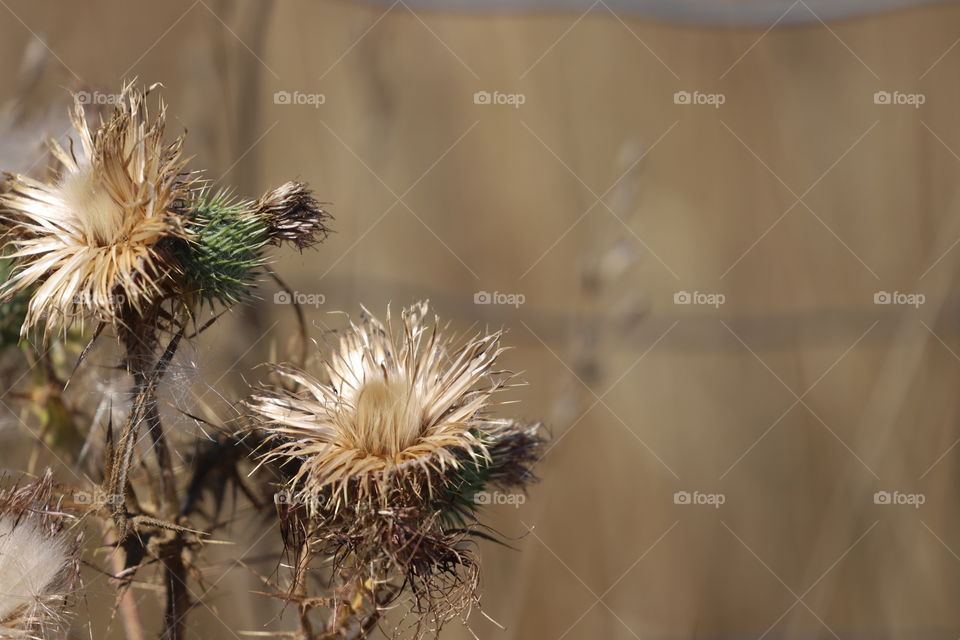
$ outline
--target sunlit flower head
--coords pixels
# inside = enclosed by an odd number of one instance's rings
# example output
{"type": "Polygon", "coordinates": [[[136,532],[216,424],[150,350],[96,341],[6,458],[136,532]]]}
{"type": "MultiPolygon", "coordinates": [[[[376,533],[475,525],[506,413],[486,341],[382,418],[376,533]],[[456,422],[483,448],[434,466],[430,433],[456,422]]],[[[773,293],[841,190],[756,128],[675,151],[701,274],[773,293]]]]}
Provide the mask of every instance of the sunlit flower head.
{"type": "MultiPolygon", "coordinates": [[[[411,611],[419,620],[414,637],[455,617],[476,602],[480,567],[471,543],[477,533],[477,518],[489,490],[524,491],[535,478],[531,470],[542,451],[541,425],[494,417],[497,394],[513,377],[495,366],[501,352],[500,333],[479,334],[462,342],[428,319],[426,302],[405,309],[396,325],[388,314],[384,323],[367,313],[359,325],[352,323],[322,362],[318,375],[285,365],[273,365],[279,382],[255,392],[248,403],[264,461],[282,480],[277,502],[286,544],[299,559],[311,553],[330,558],[334,574],[345,582],[371,585],[368,599],[378,603],[405,591],[412,599],[411,611]]],[[[382,605],[367,602],[369,615],[382,605]]]]}
{"type": "Polygon", "coordinates": [[[159,256],[161,238],[180,233],[178,219],[170,212],[189,188],[184,180],[180,138],[164,143],[165,110],[162,104],[152,118],[145,103],[149,89],[141,92],[128,83],[123,89],[112,114],[91,132],[81,99],[77,96],[71,116],[75,137],[66,149],[53,140],[50,147],[58,165],[55,178],[45,183],[20,174],[9,174],[1,198],[5,238],[17,265],[11,277],[0,288],[3,299],[34,287],[23,328],[24,333],[45,318],[48,327],[69,325],[74,319],[87,316],[106,321],[117,321],[122,306],[139,309],[159,295],[167,270],[159,256]]]}
{"type": "Polygon", "coordinates": [[[455,348],[451,338],[442,336],[438,327],[425,321],[428,306],[423,302],[401,312],[400,326],[394,327],[388,311],[386,325],[367,313],[359,326],[352,323],[322,367],[323,379],[290,366],[276,365],[276,373],[298,387],[296,391],[277,389],[260,391],[250,402],[253,414],[273,442],[267,459],[295,459],[302,463],[294,482],[312,494],[326,489],[343,494],[353,489],[362,494],[389,477],[442,474],[466,461],[488,457],[488,435],[496,433],[499,423],[488,416],[493,394],[504,385],[506,377],[492,370],[500,351],[499,334],[480,335],[455,348]]]}

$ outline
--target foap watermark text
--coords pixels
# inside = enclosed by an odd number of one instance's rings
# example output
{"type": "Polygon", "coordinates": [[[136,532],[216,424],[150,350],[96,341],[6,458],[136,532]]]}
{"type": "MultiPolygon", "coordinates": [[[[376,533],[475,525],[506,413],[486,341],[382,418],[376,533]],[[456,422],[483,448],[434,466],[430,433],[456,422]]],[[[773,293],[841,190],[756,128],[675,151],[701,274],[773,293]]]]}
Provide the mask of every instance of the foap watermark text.
{"type": "Polygon", "coordinates": [[[873,100],[874,104],[881,105],[896,105],[911,106],[917,109],[926,102],[926,96],[922,93],[909,93],[898,91],[889,92],[880,90],[874,93],[873,100]]]}
{"type": "Polygon", "coordinates": [[[690,92],[688,91],[678,91],[673,94],[673,103],[679,105],[696,105],[711,106],[717,109],[726,102],[726,96],[722,93],[708,93],[697,91],[690,92]]]}
{"type": "Polygon", "coordinates": [[[874,493],[873,500],[874,504],[879,505],[911,506],[917,509],[926,502],[925,494],[919,493],[906,493],[898,491],[885,491],[881,490],[874,493]]]}
{"type": "Polygon", "coordinates": [[[879,291],[874,293],[873,300],[874,304],[881,305],[897,305],[912,306],[916,308],[925,303],[925,295],[921,293],[909,293],[896,291],[892,292],[884,291],[879,291]]]}
{"type": "Polygon", "coordinates": [[[481,491],[474,494],[474,503],[480,505],[510,505],[518,508],[527,501],[526,495],[522,493],[504,493],[496,491],[492,492],[485,491],[481,491]]]}
{"type": "Polygon", "coordinates": [[[319,307],[325,303],[325,295],[320,293],[306,293],[294,291],[290,292],[286,291],[279,291],[274,294],[274,304],[297,304],[303,306],[310,306],[319,307]]]}
{"type": "Polygon", "coordinates": [[[282,90],[274,93],[273,98],[274,104],[281,105],[304,105],[318,108],[326,102],[325,94],[296,91],[291,92],[282,90]]]}
{"type": "Polygon", "coordinates": [[[85,105],[115,105],[120,103],[122,99],[122,95],[118,93],[108,93],[97,91],[79,91],[74,94],[78,103],[85,105]]]}
{"type": "Polygon", "coordinates": [[[678,291],[674,293],[673,300],[675,305],[701,305],[712,306],[716,308],[725,303],[726,298],[724,294],[718,293],[678,291]]]}
{"type": "Polygon", "coordinates": [[[73,496],[74,502],[79,505],[89,505],[99,507],[103,507],[109,505],[119,505],[124,503],[124,496],[120,494],[113,494],[107,493],[98,488],[93,491],[76,491],[73,496]]]}
{"type": "Polygon", "coordinates": [[[521,293],[507,293],[496,291],[492,292],[484,291],[479,291],[474,293],[473,299],[474,304],[483,305],[503,305],[518,307],[525,303],[525,295],[521,293]]]}
{"type": "Polygon", "coordinates": [[[681,490],[673,493],[673,503],[679,505],[700,505],[711,506],[717,509],[727,501],[724,493],[706,493],[698,491],[689,492],[681,490]]]}
{"type": "Polygon", "coordinates": [[[490,92],[481,90],[473,93],[473,103],[479,105],[506,105],[518,108],[526,102],[526,96],[522,93],[505,93],[497,91],[490,92]]]}

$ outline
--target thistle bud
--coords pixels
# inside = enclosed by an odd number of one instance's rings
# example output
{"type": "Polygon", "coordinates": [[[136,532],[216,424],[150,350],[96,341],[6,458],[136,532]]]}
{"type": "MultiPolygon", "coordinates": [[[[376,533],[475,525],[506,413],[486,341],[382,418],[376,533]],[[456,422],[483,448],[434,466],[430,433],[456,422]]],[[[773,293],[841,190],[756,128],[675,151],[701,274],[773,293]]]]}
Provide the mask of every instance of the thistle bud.
{"type": "Polygon", "coordinates": [[[263,195],[256,203],[256,210],[267,222],[272,240],[276,244],[289,241],[302,250],[325,239],[330,231],[324,222],[332,218],[314,197],[310,189],[304,183],[297,181],[290,181],[263,195]]]}

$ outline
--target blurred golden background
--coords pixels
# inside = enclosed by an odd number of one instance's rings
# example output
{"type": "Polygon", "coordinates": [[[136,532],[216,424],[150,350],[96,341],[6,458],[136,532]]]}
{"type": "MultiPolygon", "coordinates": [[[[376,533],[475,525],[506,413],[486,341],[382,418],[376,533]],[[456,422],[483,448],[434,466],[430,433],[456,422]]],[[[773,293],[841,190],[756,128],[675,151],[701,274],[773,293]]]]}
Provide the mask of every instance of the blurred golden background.
{"type": "MultiPolygon", "coordinates": [[[[335,233],[316,251],[280,254],[275,268],[294,290],[316,302],[305,307],[316,337],[343,321],[328,312],[395,309],[424,297],[456,329],[505,326],[509,368],[524,372],[513,412],[548,423],[554,442],[537,470],[542,479],[523,504],[490,506],[491,522],[517,551],[484,542],[484,612],[506,630],[479,613],[444,630],[446,638],[839,638],[956,638],[960,633],[960,473],[958,291],[960,227],[960,6],[944,4],[827,21],[799,0],[780,23],[739,27],[674,23],[612,10],[603,1],[564,11],[445,12],[409,6],[314,0],[223,0],[66,3],[2,0],[0,100],[18,105],[4,124],[62,135],[70,89],[106,102],[125,79],[163,83],[172,136],[185,129],[193,166],[252,197],[295,176],[309,183],[335,216],[335,233]],[[32,82],[19,81],[23,64],[43,66],[32,82]]],[[[168,395],[220,395],[225,414],[262,361],[296,331],[294,314],[264,285],[259,303],[241,308],[182,355],[168,395]]],[[[250,631],[289,629],[275,604],[249,592],[262,587],[249,566],[268,574],[274,565],[254,559],[277,547],[260,520],[241,517],[236,545],[211,549],[202,605],[190,614],[194,637],[233,638],[250,631]]],[[[123,637],[95,597],[112,589],[93,576],[88,604],[71,637],[123,637]]],[[[0,434],[9,453],[24,436],[11,422],[0,434]]],[[[1,155],[12,163],[33,163],[12,143],[1,155]]],[[[0,453],[3,467],[23,468],[20,456],[0,453]]],[[[184,441],[199,435],[194,424],[181,421],[184,441]]],[[[137,596],[149,608],[156,596],[144,588],[137,596]]]]}

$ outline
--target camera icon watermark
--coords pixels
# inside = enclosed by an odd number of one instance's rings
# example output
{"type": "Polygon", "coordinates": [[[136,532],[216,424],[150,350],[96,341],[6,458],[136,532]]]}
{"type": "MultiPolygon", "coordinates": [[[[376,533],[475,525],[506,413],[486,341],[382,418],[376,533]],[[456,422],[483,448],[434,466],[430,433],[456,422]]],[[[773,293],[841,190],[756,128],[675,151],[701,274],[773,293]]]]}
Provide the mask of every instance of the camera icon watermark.
{"type": "Polygon", "coordinates": [[[326,102],[326,96],[322,93],[314,93],[295,91],[291,92],[282,90],[273,93],[273,103],[279,105],[303,105],[312,106],[317,109],[326,102]]]}
{"type": "Polygon", "coordinates": [[[889,492],[880,490],[874,493],[873,498],[873,503],[877,505],[888,505],[911,506],[918,510],[926,501],[925,493],[905,493],[898,491],[889,492]]]}
{"type": "Polygon", "coordinates": [[[681,90],[673,93],[673,102],[677,105],[696,105],[711,106],[717,109],[726,102],[726,96],[722,93],[708,93],[697,91],[690,92],[681,90]]]}
{"type": "Polygon", "coordinates": [[[721,293],[717,293],[678,291],[673,294],[673,301],[675,305],[700,305],[711,306],[718,308],[725,303],[726,299],[725,295],[721,293]]]}
{"type": "Polygon", "coordinates": [[[510,505],[518,508],[527,501],[526,494],[520,493],[504,493],[496,491],[492,492],[484,491],[474,493],[473,502],[478,505],[510,505]]]}
{"type": "Polygon", "coordinates": [[[877,105],[895,105],[912,106],[917,109],[926,102],[926,96],[922,93],[908,93],[897,91],[890,92],[881,90],[873,93],[873,102],[877,105]]]}
{"type": "Polygon", "coordinates": [[[895,305],[912,306],[916,308],[925,303],[925,295],[921,293],[907,293],[896,291],[892,292],[884,291],[878,291],[874,293],[873,300],[874,304],[879,305],[895,305]]]}
{"type": "Polygon", "coordinates": [[[727,501],[724,493],[706,493],[698,491],[689,492],[681,490],[673,493],[673,502],[677,505],[700,505],[711,506],[717,509],[727,501]]]}
{"type": "Polygon", "coordinates": [[[506,105],[518,108],[526,102],[526,96],[522,93],[504,93],[497,91],[492,92],[480,90],[473,94],[473,102],[477,105],[506,105]]]}
{"type": "Polygon", "coordinates": [[[521,293],[504,293],[496,291],[492,292],[484,291],[476,291],[473,296],[473,303],[479,305],[502,305],[513,306],[517,308],[525,303],[525,295],[521,293]]]}
{"type": "Polygon", "coordinates": [[[294,291],[279,291],[274,294],[273,300],[274,304],[297,304],[301,306],[313,306],[318,308],[325,303],[325,295],[320,293],[306,293],[294,291]]]}

